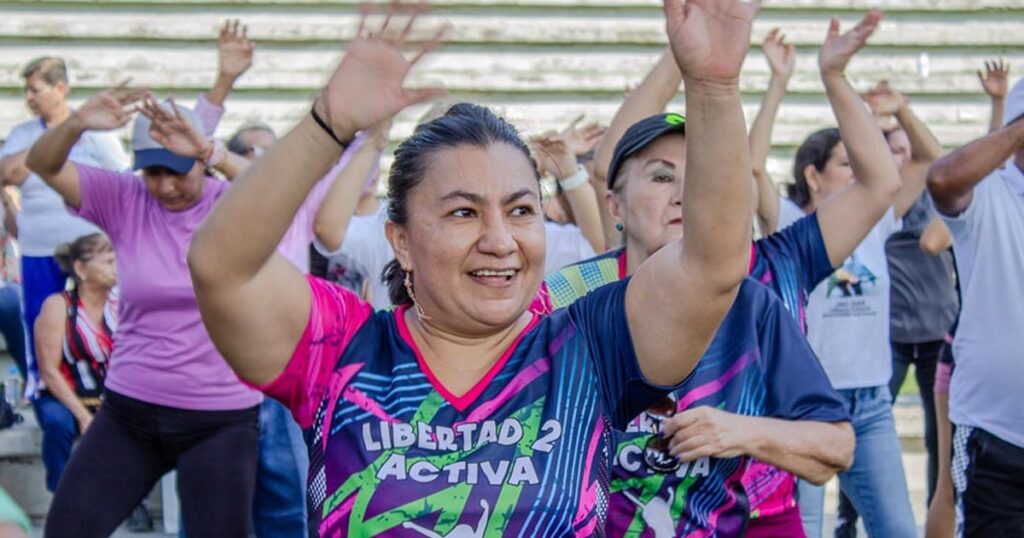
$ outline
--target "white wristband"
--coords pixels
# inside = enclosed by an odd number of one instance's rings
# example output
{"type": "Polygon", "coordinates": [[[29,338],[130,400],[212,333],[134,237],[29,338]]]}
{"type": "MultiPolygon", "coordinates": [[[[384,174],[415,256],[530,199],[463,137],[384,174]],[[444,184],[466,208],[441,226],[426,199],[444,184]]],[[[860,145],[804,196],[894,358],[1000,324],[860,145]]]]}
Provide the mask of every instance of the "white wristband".
{"type": "Polygon", "coordinates": [[[586,183],[589,179],[589,175],[585,168],[581,165],[578,165],[578,170],[576,174],[567,178],[558,180],[558,183],[562,189],[562,190],[567,192],[575,189],[586,183]]]}

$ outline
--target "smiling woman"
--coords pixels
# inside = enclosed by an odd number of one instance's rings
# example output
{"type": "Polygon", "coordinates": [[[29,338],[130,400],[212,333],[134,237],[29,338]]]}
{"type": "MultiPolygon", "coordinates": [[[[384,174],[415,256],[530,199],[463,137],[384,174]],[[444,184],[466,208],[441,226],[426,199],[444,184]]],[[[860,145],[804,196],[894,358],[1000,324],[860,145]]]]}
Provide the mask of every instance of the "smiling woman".
{"type": "Polygon", "coordinates": [[[407,72],[437,41],[426,44],[410,61],[401,52],[420,9],[393,4],[381,28],[371,31],[364,24],[306,118],[238,179],[194,237],[188,260],[204,322],[218,348],[238,375],[290,407],[309,439],[311,527],[323,535],[370,535],[408,531],[426,535],[590,535],[603,532],[611,429],[625,423],[684,379],[703,352],[742,282],[749,251],[749,226],[740,220],[722,224],[715,212],[738,213],[750,207],[749,168],[737,79],[757,5],[729,0],[667,1],[665,7],[676,60],[692,77],[687,101],[696,112],[687,127],[702,156],[690,162],[687,243],[672,242],[637,269],[635,277],[600,289],[569,307],[540,318],[529,311],[544,272],[545,240],[537,170],[516,130],[485,108],[461,103],[419,129],[398,148],[390,179],[388,237],[396,255],[386,274],[396,311],[376,312],[346,289],[304,277],[273,251],[306,195],[356,135],[408,106],[443,93],[443,89],[404,89],[407,72]]]}

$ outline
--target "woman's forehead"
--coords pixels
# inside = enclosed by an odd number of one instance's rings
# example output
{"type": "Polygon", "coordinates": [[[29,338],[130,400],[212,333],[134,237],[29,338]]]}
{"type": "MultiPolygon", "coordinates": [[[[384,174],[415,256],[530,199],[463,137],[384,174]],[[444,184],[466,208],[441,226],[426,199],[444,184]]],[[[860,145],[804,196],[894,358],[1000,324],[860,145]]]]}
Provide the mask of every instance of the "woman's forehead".
{"type": "Polygon", "coordinates": [[[500,199],[526,188],[536,193],[539,188],[533,165],[522,151],[506,143],[494,143],[483,147],[479,146],[463,145],[442,149],[431,157],[419,190],[435,199],[447,197],[450,193],[459,192],[474,194],[486,198],[496,197],[500,199]]]}

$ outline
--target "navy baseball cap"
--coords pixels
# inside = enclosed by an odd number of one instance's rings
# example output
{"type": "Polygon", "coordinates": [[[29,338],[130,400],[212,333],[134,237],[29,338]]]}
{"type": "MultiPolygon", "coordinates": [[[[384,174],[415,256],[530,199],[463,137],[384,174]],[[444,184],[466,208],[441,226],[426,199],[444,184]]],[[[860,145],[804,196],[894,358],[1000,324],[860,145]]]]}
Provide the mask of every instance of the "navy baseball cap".
{"type": "MultiPolygon", "coordinates": [[[[156,166],[167,168],[179,175],[185,175],[191,170],[197,159],[173,153],[157,142],[149,134],[151,121],[140,113],[134,121],[131,145],[134,155],[133,171],[156,166]]],[[[199,122],[193,111],[183,106],[177,105],[178,112],[199,132],[203,132],[199,122]]],[[[160,104],[167,112],[173,114],[174,110],[167,101],[160,104]]]]}
{"type": "Polygon", "coordinates": [[[609,191],[613,190],[618,173],[627,159],[663,135],[671,133],[685,133],[685,116],[675,113],[661,113],[646,118],[630,126],[616,145],[607,176],[607,187],[609,191]]]}

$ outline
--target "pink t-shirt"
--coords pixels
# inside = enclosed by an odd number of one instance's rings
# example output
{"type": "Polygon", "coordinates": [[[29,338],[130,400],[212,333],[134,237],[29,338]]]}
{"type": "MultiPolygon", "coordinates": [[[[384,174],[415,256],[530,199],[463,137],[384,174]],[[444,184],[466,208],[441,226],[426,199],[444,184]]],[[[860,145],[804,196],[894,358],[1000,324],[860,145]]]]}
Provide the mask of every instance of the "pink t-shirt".
{"type": "Polygon", "coordinates": [[[77,164],[81,191],[81,208],[72,212],[94,223],[106,232],[115,247],[122,306],[106,387],[115,392],[154,404],[197,410],[226,410],[247,408],[261,403],[261,395],[241,382],[214,347],[201,321],[186,261],[186,256],[193,234],[219,198],[230,187],[227,182],[207,178],[201,198],[194,206],[179,212],[168,211],[149,195],[141,179],[131,173],[118,173],[77,164]]]}

